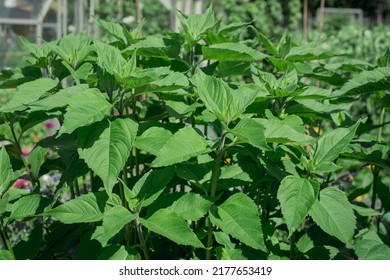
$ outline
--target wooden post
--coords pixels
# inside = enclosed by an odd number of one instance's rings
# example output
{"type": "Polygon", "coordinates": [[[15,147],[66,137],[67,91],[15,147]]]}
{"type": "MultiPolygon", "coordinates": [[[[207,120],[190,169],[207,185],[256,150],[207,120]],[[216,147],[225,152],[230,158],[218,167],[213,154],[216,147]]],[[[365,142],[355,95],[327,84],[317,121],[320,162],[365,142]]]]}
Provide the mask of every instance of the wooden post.
{"type": "Polygon", "coordinates": [[[325,5],[325,0],[321,0],[320,7],[320,17],[319,22],[320,26],[319,27],[319,31],[320,35],[321,35],[323,31],[324,21],[325,5]]]}
{"type": "Polygon", "coordinates": [[[308,39],[308,0],[304,0],[303,9],[303,37],[306,42],[308,39]]]}

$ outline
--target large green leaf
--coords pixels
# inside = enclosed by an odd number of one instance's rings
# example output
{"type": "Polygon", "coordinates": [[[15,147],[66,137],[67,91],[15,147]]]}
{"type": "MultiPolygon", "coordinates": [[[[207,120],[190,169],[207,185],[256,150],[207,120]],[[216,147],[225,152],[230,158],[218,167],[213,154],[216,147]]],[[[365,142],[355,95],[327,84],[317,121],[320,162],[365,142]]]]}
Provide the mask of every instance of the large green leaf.
{"type": "Polygon", "coordinates": [[[285,58],[288,60],[293,61],[300,61],[317,60],[326,59],[334,57],[334,56],[335,55],[328,51],[326,51],[319,49],[317,45],[311,44],[309,44],[305,46],[299,46],[291,48],[291,49],[285,58]]]}
{"type": "Polygon", "coordinates": [[[330,187],[323,189],[320,193],[319,200],[315,201],[309,213],[309,214],[320,228],[327,233],[337,238],[346,244],[351,244],[353,238],[356,225],[356,219],[351,205],[347,199],[345,193],[334,187],[330,187]]]}
{"type": "Polygon", "coordinates": [[[210,218],[213,224],[222,229],[222,231],[229,234],[243,243],[255,249],[267,251],[264,243],[260,220],[258,213],[258,208],[254,202],[246,195],[242,193],[236,193],[228,198],[225,202],[216,208],[215,211],[211,210],[210,213],[210,218]]]}
{"type": "Polygon", "coordinates": [[[277,197],[281,204],[281,210],[286,222],[289,232],[289,237],[295,231],[305,218],[308,215],[309,211],[316,200],[318,195],[320,186],[318,182],[314,180],[310,180],[298,177],[292,176],[286,176],[282,181],[277,193],[277,197]]]}
{"type": "Polygon", "coordinates": [[[148,36],[139,40],[135,43],[129,46],[124,52],[125,54],[132,53],[136,51],[139,56],[147,57],[151,57],[174,58],[179,56],[180,50],[180,43],[176,40],[158,35],[151,35],[153,36],[148,36]]]}
{"type": "Polygon", "coordinates": [[[139,254],[136,249],[132,248],[129,248],[119,244],[115,244],[104,248],[104,249],[97,259],[102,260],[140,260],[141,258],[139,254]]]}
{"type": "Polygon", "coordinates": [[[51,90],[57,86],[57,84],[54,80],[47,78],[42,78],[40,79],[25,83],[17,87],[17,91],[11,100],[5,105],[0,108],[0,112],[9,112],[20,111],[25,109],[27,105],[38,100],[44,93],[51,90]]]}
{"type": "Polygon", "coordinates": [[[140,222],[151,231],[166,237],[179,244],[184,245],[189,245],[198,248],[204,248],[203,244],[200,241],[188,226],[186,221],[181,217],[177,214],[167,209],[161,209],[154,213],[152,216],[145,220],[145,219],[140,218],[140,222]]]}
{"type": "Polygon", "coordinates": [[[34,259],[38,253],[41,247],[42,242],[43,232],[42,224],[39,224],[35,226],[35,227],[31,232],[26,240],[22,240],[18,243],[16,245],[13,249],[14,254],[16,259],[21,260],[23,260],[34,259]]]}
{"type": "Polygon", "coordinates": [[[211,60],[228,61],[240,61],[238,60],[248,61],[263,60],[266,56],[266,55],[249,47],[242,43],[219,43],[221,44],[216,44],[208,46],[203,46],[202,49],[203,58],[207,60],[213,59],[211,60]]]}
{"type": "Polygon", "coordinates": [[[123,228],[127,224],[136,218],[136,215],[131,213],[124,207],[120,205],[115,205],[115,206],[104,212],[104,214],[102,226],[98,226],[95,231],[91,238],[97,240],[101,243],[103,247],[107,245],[107,242],[123,228]]]}
{"type": "Polygon", "coordinates": [[[337,90],[330,96],[335,97],[346,95],[356,95],[378,91],[384,90],[388,90],[390,86],[390,67],[380,67],[375,69],[367,71],[364,71],[358,74],[342,86],[340,90],[337,90]]]}
{"type": "Polygon", "coordinates": [[[79,130],[78,133],[79,137],[78,142],[78,152],[80,156],[86,163],[102,180],[108,194],[111,194],[112,189],[116,182],[118,176],[130,154],[137,132],[138,124],[130,119],[125,119],[117,118],[112,121],[106,120],[91,126],[79,130]]]}
{"type": "Polygon", "coordinates": [[[177,214],[185,220],[189,220],[196,221],[203,217],[209,210],[211,206],[212,202],[202,197],[201,195],[193,193],[187,193],[182,196],[173,203],[168,209],[177,214]]]}
{"type": "Polygon", "coordinates": [[[223,81],[214,77],[206,75],[197,67],[195,74],[193,78],[193,83],[197,86],[199,96],[205,105],[207,109],[215,114],[217,118],[224,122],[228,121],[227,117],[230,104],[232,103],[233,99],[229,86],[223,81]]]}
{"type": "Polygon", "coordinates": [[[315,167],[321,163],[326,162],[330,162],[337,158],[343,151],[349,143],[353,138],[360,123],[360,121],[354,125],[349,128],[341,128],[335,129],[322,135],[317,141],[314,146],[314,150],[313,159],[315,167]]]}
{"type": "Polygon", "coordinates": [[[35,216],[40,214],[43,213],[45,207],[49,205],[50,201],[46,198],[45,198],[38,194],[33,194],[35,195],[27,195],[21,198],[12,205],[12,209],[10,218],[13,219],[22,219],[28,217],[35,216]]]}
{"type": "Polygon", "coordinates": [[[390,260],[390,248],[385,244],[383,242],[375,232],[370,231],[364,235],[362,239],[357,241],[354,247],[356,254],[360,260],[390,260]]]}
{"type": "Polygon", "coordinates": [[[96,193],[91,193],[77,197],[77,198],[70,200],[59,206],[46,212],[45,214],[49,215],[65,224],[82,223],[86,223],[99,221],[104,218],[104,208],[108,199],[107,193],[103,192],[96,193]]]}
{"type": "Polygon", "coordinates": [[[156,155],[165,144],[172,136],[172,133],[168,130],[165,129],[161,127],[152,127],[148,129],[147,129],[143,134],[137,137],[135,142],[134,145],[139,149],[150,153],[154,155],[156,155]]]}
{"type": "Polygon", "coordinates": [[[141,203],[142,207],[148,206],[157,199],[159,195],[160,195],[171,180],[173,176],[174,172],[172,167],[162,169],[152,170],[145,174],[137,181],[132,190],[137,197],[137,200],[141,203]]]}
{"type": "Polygon", "coordinates": [[[112,106],[106,99],[100,91],[96,89],[88,89],[83,92],[78,94],[71,99],[70,99],[66,114],[64,116],[64,122],[59,132],[58,136],[64,133],[70,134],[76,129],[80,127],[86,126],[99,121],[109,114],[112,106]]]}
{"type": "Polygon", "coordinates": [[[206,140],[196,132],[192,127],[186,127],[181,129],[172,136],[161,149],[157,154],[155,159],[151,165],[155,167],[167,166],[186,161],[193,157],[203,154],[208,150],[208,146],[206,140]]]}
{"type": "Polygon", "coordinates": [[[264,150],[269,150],[265,137],[264,132],[264,126],[260,123],[254,119],[242,119],[230,132],[238,137],[236,142],[239,143],[243,142],[244,143],[248,143],[257,148],[264,150]]]}
{"type": "Polygon", "coordinates": [[[56,108],[67,107],[71,99],[78,94],[88,89],[88,85],[86,84],[82,84],[80,85],[72,86],[61,90],[58,92],[46,98],[41,99],[29,105],[30,111],[34,112],[35,111],[48,111],[56,108]]]}

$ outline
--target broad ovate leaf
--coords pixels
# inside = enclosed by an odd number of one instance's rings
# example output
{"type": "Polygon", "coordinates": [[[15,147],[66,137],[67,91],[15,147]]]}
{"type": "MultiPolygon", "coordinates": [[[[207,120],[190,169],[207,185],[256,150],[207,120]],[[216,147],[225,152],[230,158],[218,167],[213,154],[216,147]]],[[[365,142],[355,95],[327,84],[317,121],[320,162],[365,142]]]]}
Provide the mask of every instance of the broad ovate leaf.
{"type": "Polygon", "coordinates": [[[309,214],[320,228],[327,233],[337,238],[346,244],[351,244],[353,239],[354,233],[356,226],[356,219],[354,215],[352,207],[347,198],[345,193],[334,187],[329,187],[321,190],[319,199],[315,201],[309,213],[309,214]]]}
{"type": "Polygon", "coordinates": [[[294,176],[286,176],[282,181],[277,193],[277,197],[281,204],[281,210],[284,218],[285,218],[288,230],[289,230],[289,237],[294,232],[303,221],[308,214],[312,206],[316,200],[318,195],[320,186],[318,182],[314,180],[310,180],[294,176]]]}
{"type": "Polygon", "coordinates": [[[223,80],[204,74],[198,67],[193,78],[193,82],[197,88],[199,97],[203,102],[208,110],[214,113],[218,119],[224,122],[228,121],[227,117],[228,113],[229,107],[233,100],[231,90],[227,84],[223,80]]]}
{"type": "Polygon", "coordinates": [[[130,154],[138,129],[138,124],[130,119],[117,118],[111,121],[105,120],[94,125],[79,129],[78,134],[78,151],[80,158],[84,160],[89,167],[101,178],[108,194],[111,194],[112,189],[116,182],[118,176],[130,154]]]}
{"type": "Polygon", "coordinates": [[[167,209],[160,209],[147,219],[140,218],[140,222],[147,228],[151,231],[166,237],[166,238],[170,239],[178,244],[192,246],[196,248],[204,248],[203,244],[200,241],[192,230],[188,226],[186,221],[176,213],[171,211],[167,209]]]}
{"type": "Polygon", "coordinates": [[[258,213],[258,208],[251,198],[242,193],[236,193],[228,198],[225,202],[210,211],[210,218],[212,223],[222,229],[222,231],[229,234],[243,243],[255,249],[267,251],[264,242],[260,219],[258,213]]]}
{"type": "Polygon", "coordinates": [[[70,134],[76,129],[80,127],[86,126],[96,122],[100,121],[110,113],[112,106],[106,99],[102,93],[97,89],[88,89],[83,92],[78,94],[71,99],[70,99],[66,114],[64,116],[64,122],[59,132],[59,136],[64,133],[70,134]]]}
{"type": "Polygon", "coordinates": [[[24,218],[34,216],[43,213],[45,207],[49,205],[50,201],[46,198],[45,198],[38,194],[33,194],[35,195],[27,195],[21,198],[12,205],[12,209],[10,218],[13,219],[22,219],[24,218]]]}
{"type": "Polygon", "coordinates": [[[102,220],[104,217],[104,209],[109,196],[104,192],[99,192],[97,193],[91,193],[77,197],[77,198],[70,200],[59,206],[46,212],[47,215],[49,215],[65,224],[82,223],[96,222],[102,220]]]}
{"type": "Polygon", "coordinates": [[[263,125],[254,119],[242,119],[230,132],[238,137],[237,138],[236,142],[241,143],[247,143],[253,146],[262,150],[269,150],[264,133],[265,130],[263,125]]]}
{"type": "Polygon", "coordinates": [[[314,153],[313,157],[314,165],[316,166],[322,163],[330,162],[337,158],[343,151],[349,143],[353,138],[360,123],[360,121],[356,123],[356,124],[349,128],[341,128],[335,129],[322,135],[317,141],[314,146],[314,153]]]}
{"type": "Polygon", "coordinates": [[[17,91],[11,100],[5,105],[0,108],[0,112],[9,112],[20,111],[26,109],[27,105],[38,100],[43,94],[55,88],[57,84],[54,80],[47,78],[43,78],[28,82],[27,82],[17,87],[17,91]]]}
{"type": "Polygon", "coordinates": [[[168,130],[165,129],[161,127],[152,127],[148,129],[144,132],[144,133],[136,138],[136,140],[134,144],[138,149],[148,152],[154,155],[156,155],[160,150],[172,136],[172,133],[168,130]]]}
{"type": "Polygon", "coordinates": [[[155,159],[151,165],[155,167],[167,166],[186,161],[193,157],[203,154],[208,150],[208,146],[207,141],[192,128],[190,127],[186,127],[181,129],[172,136],[160,150],[157,154],[155,159]]]}

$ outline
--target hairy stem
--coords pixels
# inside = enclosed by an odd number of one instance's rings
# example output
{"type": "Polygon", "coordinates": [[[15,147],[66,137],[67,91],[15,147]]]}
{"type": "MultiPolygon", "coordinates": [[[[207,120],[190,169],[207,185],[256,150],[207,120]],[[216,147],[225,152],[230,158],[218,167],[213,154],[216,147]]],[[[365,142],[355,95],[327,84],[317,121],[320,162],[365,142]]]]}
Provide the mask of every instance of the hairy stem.
{"type": "Polygon", "coordinates": [[[147,246],[146,245],[145,239],[143,233],[141,224],[139,222],[138,217],[136,220],[136,224],[137,232],[140,243],[140,245],[142,249],[145,259],[148,260],[150,259],[147,246]]]}

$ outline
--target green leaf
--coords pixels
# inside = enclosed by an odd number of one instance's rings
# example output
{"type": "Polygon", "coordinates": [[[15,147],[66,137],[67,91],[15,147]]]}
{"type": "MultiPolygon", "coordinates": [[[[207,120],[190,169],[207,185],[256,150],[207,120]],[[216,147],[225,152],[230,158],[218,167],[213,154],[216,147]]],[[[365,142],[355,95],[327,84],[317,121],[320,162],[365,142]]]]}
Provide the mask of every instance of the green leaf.
{"type": "Polygon", "coordinates": [[[264,48],[270,53],[274,55],[278,55],[278,51],[276,46],[264,35],[261,33],[260,33],[255,30],[256,35],[257,39],[261,42],[264,48]]]}
{"type": "Polygon", "coordinates": [[[118,39],[124,44],[128,44],[129,43],[125,34],[126,33],[128,32],[125,27],[121,25],[118,23],[102,20],[103,19],[94,18],[96,24],[105,29],[109,34],[118,39]]]}
{"type": "Polygon", "coordinates": [[[200,241],[188,226],[186,221],[177,214],[167,209],[162,209],[155,212],[152,216],[145,220],[145,219],[140,218],[140,222],[151,231],[166,237],[170,239],[178,244],[183,245],[187,245],[192,246],[196,248],[204,248],[203,244],[200,241]]]}
{"type": "Polygon", "coordinates": [[[151,35],[153,36],[148,36],[139,40],[135,43],[126,48],[124,51],[125,54],[137,52],[138,55],[144,57],[152,57],[171,58],[175,58],[179,56],[181,47],[180,43],[176,40],[158,35],[151,35]]]}
{"type": "Polygon", "coordinates": [[[115,47],[101,42],[95,39],[94,44],[96,48],[97,55],[97,64],[104,70],[112,75],[121,77],[127,67],[126,68],[127,63],[126,59],[122,55],[121,51],[115,47]]]}
{"type": "Polygon", "coordinates": [[[258,213],[258,209],[254,202],[246,195],[242,193],[236,193],[228,198],[225,202],[216,208],[215,211],[211,210],[210,215],[211,222],[222,229],[222,231],[229,234],[243,243],[255,249],[267,251],[264,243],[260,220],[258,213]]]}
{"type": "Polygon", "coordinates": [[[10,158],[5,148],[4,147],[0,149],[0,196],[4,193],[10,188],[12,183],[24,173],[24,172],[25,171],[21,170],[15,172],[13,171],[11,163],[10,158]]]}
{"type": "Polygon", "coordinates": [[[155,159],[151,165],[155,167],[167,166],[186,161],[193,157],[204,154],[208,150],[208,146],[206,140],[196,132],[192,127],[186,127],[181,129],[172,136],[161,149],[157,154],[155,159]]]}
{"type": "Polygon", "coordinates": [[[228,119],[229,121],[233,121],[240,117],[245,111],[248,106],[252,104],[257,96],[257,91],[258,93],[259,89],[257,86],[252,87],[252,85],[244,85],[239,87],[235,90],[231,91],[232,95],[232,99],[231,104],[228,105],[228,119]]]}
{"type": "Polygon", "coordinates": [[[77,197],[77,198],[70,200],[59,206],[46,212],[47,215],[49,215],[65,224],[82,223],[96,222],[102,220],[104,217],[104,208],[109,196],[104,192],[99,192],[97,193],[91,193],[77,197]]]}
{"type": "Polygon", "coordinates": [[[72,133],[75,129],[92,124],[101,120],[108,115],[112,107],[112,105],[108,102],[104,96],[99,90],[95,89],[88,89],[83,92],[76,95],[69,101],[69,105],[66,113],[64,116],[64,122],[59,132],[58,137],[64,133],[72,133]]]}
{"type": "Polygon", "coordinates": [[[319,49],[317,45],[312,44],[308,44],[310,45],[295,47],[291,48],[291,49],[285,58],[288,60],[293,61],[301,61],[318,60],[331,58],[335,56],[335,55],[328,51],[326,51],[319,49]]]}
{"type": "Polygon", "coordinates": [[[292,127],[290,123],[277,119],[269,119],[271,120],[263,119],[257,119],[259,123],[261,123],[265,128],[265,135],[267,142],[271,142],[282,143],[289,141],[301,144],[306,144],[311,142],[315,139],[299,131],[294,127],[292,127]]]}
{"type": "Polygon", "coordinates": [[[356,255],[357,255],[359,260],[390,260],[390,248],[385,244],[383,242],[375,232],[370,231],[364,235],[362,239],[357,241],[354,247],[356,255]]]}
{"type": "Polygon", "coordinates": [[[54,80],[47,78],[42,78],[40,79],[25,83],[17,87],[17,91],[11,100],[5,105],[0,108],[0,112],[9,112],[20,111],[25,109],[27,105],[38,100],[43,94],[51,90],[57,86],[57,84],[54,80]]]}
{"type": "Polygon", "coordinates": [[[342,168],[341,166],[334,164],[336,163],[330,162],[322,162],[315,167],[314,172],[319,173],[327,173],[334,172],[342,168]]]}
{"type": "Polygon", "coordinates": [[[97,240],[101,243],[103,247],[106,246],[108,241],[114,236],[127,224],[136,218],[136,215],[131,213],[124,207],[120,205],[115,205],[115,206],[104,212],[104,214],[102,226],[98,226],[95,231],[91,238],[97,240]]]}
{"type": "Polygon", "coordinates": [[[334,187],[329,187],[321,190],[319,200],[315,201],[309,213],[309,214],[320,228],[327,233],[337,238],[346,244],[351,244],[356,226],[356,220],[351,205],[347,199],[345,193],[334,187]]]}
{"type": "Polygon", "coordinates": [[[38,178],[40,168],[43,163],[45,159],[45,155],[47,151],[47,149],[39,146],[36,146],[29,154],[27,157],[28,164],[31,166],[31,171],[35,178],[38,178]]]}
{"type": "Polygon", "coordinates": [[[28,217],[35,216],[40,214],[43,213],[45,207],[49,205],[50,201],[47,199],[38,194],[33,194],[35,195],[27,195],[21,198],[12,205],[12,209],[10,218],[13,219],[22,219],[28,217]]]}
{"type": "Polygon", "coordinates": [[[360,206],[355,204],[351,204],[352,208],[360,215],[364,217],[372,217],[381,215],[381,213],[380,213],[375,210],[371,208],[360,206]]]}
{"type": "Polygon", "coordinates": [[[186,220],[197,221],[205,215],[209,210],[211,206],[212,202],[204,198],[198,194],[192,193],[187,193],[182,196],[171,205],[168,209],[172,212],[176,213],[181,217],[186,220]]]}
{"type": "Polygon", "coordinates": [[[78,132],[79,137],[78,142],[78,152],[80,156],[86,163],[102,180],[107,193],[110,195],[119,175],[125,164],[130,154],[138,129],[138,124],[130,119],[125,119],[117,118],[112,121],[106,120],[95,125],[80,129],[78,132]]]}
{"type": "Polygon", "coordinates": [[[10,251],[4,250],[0,250],[0,260],[15,260],[15,259],[13,255],[10,251]]]}
{"type": "Polygon", "coordinates": [[[313,157],[314,165],[316,166],[324,162],[330,162],[337,158],[344,150],[353,138],[360,123],[360,120],[356,124],[349,128],[338,128],[326,133],[319,137],[317,141],[314,145],[314,152],[313,157]]]}
{"type": "Polygon", "coordinates": [[[193,45],[202,38],[206,35],[207,31],[214,27],[217,23],[214,18],[214,14],[211,4],[205,13],[198,14],[194,14],[186,17],[178,11],[177,15],[181,23],[183,29],[188,41],[193,45]]]}
{"type": "Polygon", "coordinates": [[[281,204],[281,210],[286,222],[289,232],[289,237],[295,231],[304,220],[308,214],[310,209],[316,200],[319,192],[320,187],[318,182],[314,180],[310,180],[298,177],[292,176],[286,176],[282,181],[277,193],[277,197],[281,204]]]}
{"type": "Polygon", "coordinates": [[[230,132],[238,137],[237,143],[248,143],[257,148],[264,150],[270,150],[266,142],[264,131],[265,130],[263,125],[254,119],[242,119],[233,129],[228,132],[230,132]]]}
{"type": "Polygon", "coordinates": [[[226,122],[228,121],[227,117],[230,104],[232,103],[233,99],[229,86],[223,81],[214,77],[206,75],[198,68],[197,68],[193,77],[193,82],[197,88],[199,96],[205,105],[207,109],[215,114],[220,121],[226,122]]]}
{"type": "Polygon", "coordinates": [[[74,96],[78,95],[79,93],[83,92],[88,89],[88,85],[86,84],[82,84],[80,85],[72,86],[61,90],[58,92],[46,98],[41,99],[29,105],[29,111],[33,112],[36,111],[48,111],[54,109],[68,106],[70,100],[72,100],[74,96]]]}
{"type": "Polygon", "coordinates": [[[134,144],[137,148],[146,152],[148,152],[154,155],[156,155],[160,150],[172,136],[172,133],[168,130],[165,129],[161,127],[152,127],[148,129],[147,129],[143,134],[137,137],[134,144]]]}
{"type": "Polygon", "coordinates": [[[251,48],[242,43],[219,43],[221,44],[216,44],[208,46],[203,46],[202,49],[203,59],[206,60],[233,61],[258,61],[264,59],[266,55],[251,48]]]}
{"type": "Polygon", "coordinates": [[[157,199],[159,195],[163,192],[165,188],[172,179],[173,177],[174,171],[172,167],[162,169],[152,170],[142,176],[137,182],[134,186],[132,191],[136,194],[137,200],[141,203],[142,207],[148,206],[157,199]]]}
{"type": "Polygon", "coordinates": [[[347,95],[358,95],[378,91],[384,90],[388,90],[390,86],[390,67],[380,67],[375,69],[367,71],[363,71],[355,76],[343,85],[340,90],[333,91],[332,97],[337,97],[347,95]]]}

